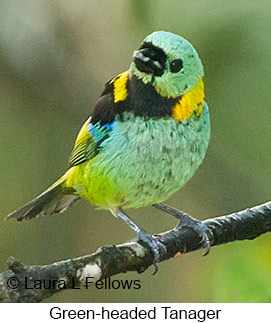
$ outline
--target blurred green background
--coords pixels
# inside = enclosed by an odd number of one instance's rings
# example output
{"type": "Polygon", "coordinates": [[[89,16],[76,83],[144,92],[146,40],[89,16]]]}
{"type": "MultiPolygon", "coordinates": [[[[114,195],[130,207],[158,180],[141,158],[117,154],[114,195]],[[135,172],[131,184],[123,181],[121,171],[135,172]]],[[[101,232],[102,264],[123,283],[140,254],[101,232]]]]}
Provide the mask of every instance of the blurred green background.
{"type": "MultiPolygon", "coordinates": [[[[212,127],[212,135],[210,145],[205,161],[191,181],[179,192],[170,198],[168,203],[201,219],[226,214],[271,200],[271,133],[270,129],[271,109],[271,1],[220,1],[215,0],[195,1],[152,0],[147,1],[117,0],[113,1],[23,0],[1,0],[0,7],[0,187],[1,204],[0,245],[0,272],[6,269],[5,260],[12,255],[27,264],[45,264],[94,252],[100,245],[120,243],[134,237],[133,232],[120,220],[115,219],[107,211],[97,211],[86,201],[80,201],[63,214],[19,223],[15,221],[4,221],[5,216],[40,193],[63,173],[78,130],[89,115],[106,81],[129,67],[133,50],[137,49],[145,36],[155,30],[165,30],[174,32],[183,36],[194,44],[205,66],[206,99],[210,108],[212,127]]],[[[51,302],[271,302],[271,236],[267,234],[253,241],[237,242],[213,248],[207,257],[202,257],[203,251],[194,252],[160,264],[158,275],[152,276],[153,267],[141,275],[130,273],[115,278],[140,279],[141,289],[132,291],[110,290],[82,290],[64,291],[46,301],[51,302]]],[[[177,222],[171,217],[149,207],[129,212],[131,217],[149,231],[155,233],[172,228],[177,222]]]]}

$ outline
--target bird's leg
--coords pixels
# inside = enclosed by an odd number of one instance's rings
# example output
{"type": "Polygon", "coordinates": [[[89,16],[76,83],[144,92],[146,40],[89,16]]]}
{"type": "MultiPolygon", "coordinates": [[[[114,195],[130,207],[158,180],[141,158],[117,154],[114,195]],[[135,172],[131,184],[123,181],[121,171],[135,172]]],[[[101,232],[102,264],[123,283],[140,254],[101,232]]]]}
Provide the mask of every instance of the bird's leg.
{"type": "Polygon", "coordinates": [[[148,245],[151,249],[154,255],[154,259],[153,262],[155,269],[154,275],[158,270],[158,264],[160,260],[160,251],[162,255],[163,254],[166,253],[166,246],[156,237],[147,233],[144,229],[139,226],[125,214],[121,208],[117,208],[116,212],[115,214],[127,224],[128,224],[130,228],[136,232],[138,239],[148,244],[148,245]]]}
{"type": "Polygon", "coordinates": [[[213,235],[212,230],[205,224],[199,220],[196,219],[192,217],[186,213],[163,203],[153,204],[154,207],[174,216],[175,217],[180,220],[179,226],[183,227],[187,227],[191,228],[196,231],[201,239],[201,242],[206,250],[204,256],[208,254],[210,250],[210,239],[213,235]]]}

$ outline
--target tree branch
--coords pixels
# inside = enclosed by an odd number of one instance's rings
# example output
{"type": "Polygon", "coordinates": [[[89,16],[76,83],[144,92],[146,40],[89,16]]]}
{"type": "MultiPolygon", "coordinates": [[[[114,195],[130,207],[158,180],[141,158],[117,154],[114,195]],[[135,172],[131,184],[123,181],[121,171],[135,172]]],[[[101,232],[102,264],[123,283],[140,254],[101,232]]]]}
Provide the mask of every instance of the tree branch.
{"type": "MultiPolygon", "coordinates": [[[[140,273],[144,272],[153,263],[153,255],[151,249],[142,241],[133,241],[115,246],[105,246],[98,249],[95,253],[77,258],[66,260],[43,266],[35,265],[28,266],[23,264],[11,257],[7,260],[8,270],[0,274],[0,302],[39,302],[55,293],[66,289],[77,288],[86,282],[86,277],[94,277],[95,280],[101,280],[111,276],[129,271],[136,271],[140,273]]],[[[267,203],[229,215],[206,220],[204,222],[211,229],[212,233],[210,237],[211,246],[215,246],[237,240],[253,239],[271,230],[271,201],[267,203]]],[[[174,229],[157,235],[167,249],[166,254],[162,255],[160,261],[163,261],[171,258],[179,252],[186,253],[202,248],[202,242],[194,231],[188,228],[177,225],[174,229]]]]}

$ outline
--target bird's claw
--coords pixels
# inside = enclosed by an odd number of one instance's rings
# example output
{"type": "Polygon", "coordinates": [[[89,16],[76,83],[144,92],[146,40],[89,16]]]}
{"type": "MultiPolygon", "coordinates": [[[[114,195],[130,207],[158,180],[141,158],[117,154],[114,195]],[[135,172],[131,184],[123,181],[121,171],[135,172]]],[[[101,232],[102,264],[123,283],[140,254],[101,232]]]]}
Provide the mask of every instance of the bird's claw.
{"type": "MultiPolygon", "coordinates": [[[[204,228],[199,233],[200,238],[201,236],[200,244],[202,244],[203,248],[206,250],[204,254],[202,255],[204,256],[208,255],[210,251],[211,243],[210,244],[209,234],[212,235],[212,232],[207,225],[203,225],[204,228]]],[[[201,224],[203,224],[202,221],[201,224]]]]}
{"type": "MultiPolygon", "coordinates": [[[[154,204],[153,206],[167,213],[172,215],[180,221],[176,227],[177,228],[188,227],[195,231],[198,235],[200,239],[199,243],[202,247],[206,249],[206,251],[204,255],[205,257],[210,251],[211,243],[210,239],[213,239],[213,234],[212,230],[208,227],[206,223],[200,221],[192,217],[188,214],[182,211],[163,203],[157,203],[159,204],[154,204]]],[[[186,249],[185,246],[184,249],[186,249]]]]}
{"type": "Polygon", "coordinates": [[[167,251],[167,249],[165,245],[160,241],[158,237],[151,235],[144,230],[141,230],[138,234],[138,238],[147,244],[151,249],[154,255],[153,262],[153,264],[155,268],[153,275],[157,273],[158,271],[158,264],[160,261],[160,256],[165,254],[167,251]]]}
{"type": "Polygon", "coordinates": [[[193,218],[192,218],[188,220],[190,221],[180,221],[180,224],[179,222],[178,227],[188,227],[192,229],[197,233],[200,238],[201,239],[199,243],[207,251],[202,255],[204,256],[208,255],[210,251],[211,244],[210,239],[213,235],[213,233],[211,229],[203,222],[193,218]]]}

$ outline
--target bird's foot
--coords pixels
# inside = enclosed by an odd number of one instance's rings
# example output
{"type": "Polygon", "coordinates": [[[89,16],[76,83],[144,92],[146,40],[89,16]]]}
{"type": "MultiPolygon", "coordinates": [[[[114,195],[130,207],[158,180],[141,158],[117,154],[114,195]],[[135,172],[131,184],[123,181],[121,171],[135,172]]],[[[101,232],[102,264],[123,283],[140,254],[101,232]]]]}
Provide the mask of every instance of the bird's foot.
{"type": "Polygon", "coordinates": [[[143,229],[141,229],[138,233],[138,239],[141,240],[147,244],[151,249],[154,255],[153,264],[155,268],[153,275],[157,273],[158,269],[158,264],[160,261],[160,256],[164,256],[162,255],[166,254],[167,250],[166,246],[159,240],[159,238],[148,233],[143,229]]]}
{"type": "Polygon", "coordinates": [[[158,237],[151,235],[148,233],[125,214],[123,210],[120,207],[115,210],[116,215],[124,221],[125,221],[125,223],[129,225],[129,227],[137,233],[137,240],[141,240],[147,244],[151,249],[154,255],[153,264],[155,268],[155,270],[153,274],[157,273],[158,269],[158,264],[160,261],[160,255],[164,255],[165,254],[167,250],[165,245],[160,241],[158,237]]]}
{"type": "Polygon", "coordinates": [[[213,233],[211,229],[203,222],[192,217],[186,213],[180,210],[174,208],[163,203],[159,203],[154,205],[153,206],[163,211],[172,215],[180,221],[176,228],[185,227],[186,227],[190,228],[196,232],[200,238],[201,239],[199,243],[202,247],[206,249],[204,256],[206,256],[210,251],[211,244],[210,240],[213,236],[213,233]]]}
{"type": "Polygon", "coordinates": [[[184,220],[180,220],[179,225],[178,223],[177,227],[186,227],[190,228],[196,232],[200,238],[201,239],[199,243],[206,250],[203,256],[205,256],[209,254],[211,245],[210,241],[210,237],[212,237],[213,233],[211,229],[203,222],[199,220],[193,218],[189,216],[190,217],[184,220]]]}

